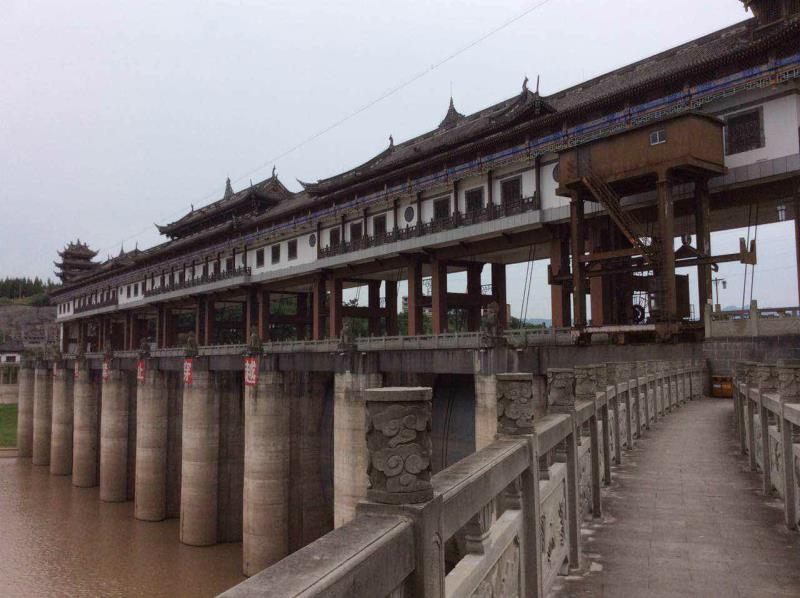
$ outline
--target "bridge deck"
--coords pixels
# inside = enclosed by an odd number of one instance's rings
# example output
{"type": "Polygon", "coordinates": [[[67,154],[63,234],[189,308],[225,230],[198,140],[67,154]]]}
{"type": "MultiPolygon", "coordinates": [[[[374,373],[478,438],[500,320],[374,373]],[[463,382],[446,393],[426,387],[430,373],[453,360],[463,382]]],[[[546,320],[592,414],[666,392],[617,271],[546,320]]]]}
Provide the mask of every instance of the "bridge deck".
{"type": "Polygon", "coordinates": [[[800,596],[800,534],[785,529],[781,508],[774,508],[762,494],[760,475],[749,472],[746,459],[739,454],[733,424],[733,407],[730,401],[701,400],[690,403],[654,426],[623,463],[603,499],[603,521],[584,530],[584,554],[589,570],[585,575],[562,578],[552,595],[562,598],[577,596],[634,597],[724,596],[730,597],[800,596]]]}

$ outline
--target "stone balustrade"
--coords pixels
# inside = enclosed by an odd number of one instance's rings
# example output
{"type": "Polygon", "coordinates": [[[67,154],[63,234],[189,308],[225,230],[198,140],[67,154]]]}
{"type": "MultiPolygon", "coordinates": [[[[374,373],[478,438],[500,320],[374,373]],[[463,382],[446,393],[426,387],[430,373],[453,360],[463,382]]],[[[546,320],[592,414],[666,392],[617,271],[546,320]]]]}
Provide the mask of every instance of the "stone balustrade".
{"type": "Polygon", "coordinates": [[[437,474],[431,475],[431,388],[382,388],[365,391],[368,486],[365,499],[358,504],[355,518],[226,592],[227,597],[272,596],[378,597],[545,596],[558,575],[581,568],[581,520],[601,516],[601,483],[611,483],[611,462],[621,463],[623,450],[629,449],[649,426],[701,392],[701,364],[694,362],[636,362],[548,370],[545,395],[537,390],[536,376],[521,374],[496,374],[496,407],[497,433],[493,442],[437,474]]]}
{"type": "Polygon", "coordinates": [[[786,526],[790,529],[797,529],[800,518],[800,427],[800,361],[786,361],[769,364],[742,361],[736,364],[733,386],[737,435],[742,454],[748,455],[751,470],[761,472],[764,496],[777,496],[782,500],[786,526]]]}

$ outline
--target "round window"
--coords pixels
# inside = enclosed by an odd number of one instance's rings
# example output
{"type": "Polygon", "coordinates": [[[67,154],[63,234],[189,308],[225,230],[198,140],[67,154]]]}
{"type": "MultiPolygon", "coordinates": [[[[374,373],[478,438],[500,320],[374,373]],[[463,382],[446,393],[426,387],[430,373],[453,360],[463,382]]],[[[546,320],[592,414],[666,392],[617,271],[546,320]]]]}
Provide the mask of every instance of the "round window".
{"type": "Polygon", "coordinates": [[[317,240],[316,238],[316,234],[312,233],[309,237],[309,246],[313,248],[314,246],[315,248],[317,240]]]}
{"type": "Polygon", "coordinates": [[[552,172],[552,176],[555,182],[559,182],[560,172],[560,164],[556,164],[552,172]]]}
{"type": "Polygon", "coordinates": [[[415,213],[413,206],[409,206],[405,209],[404,214],[404,218],[407,223],[411,223],[413,221],[415,213]]]}

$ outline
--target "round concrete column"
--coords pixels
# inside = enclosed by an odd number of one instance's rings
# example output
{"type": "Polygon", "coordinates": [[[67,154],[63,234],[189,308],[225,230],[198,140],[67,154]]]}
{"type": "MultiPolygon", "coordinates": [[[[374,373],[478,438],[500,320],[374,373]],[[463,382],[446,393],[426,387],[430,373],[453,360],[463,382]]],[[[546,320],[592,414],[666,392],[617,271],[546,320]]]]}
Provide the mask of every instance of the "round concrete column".
{"type": "Polygon", "coordinates": [[[70,475],[72,471],[73,447],[73,373],[69,368],[65,368],[61,363],[55,363],[53,371],[52,420],[51,451],[50,458],[50,472],[54,475],[70,475]]]}
{"type": "Polygon", "coordinates": [[[164,373],[149,367],[149,362],[145,362],[144,379],[138,381],[137,389],[136,456],[134,501],[135,505],[135,518],[147,521],[162,521],[166,515],[166,482],[168,399],[164,373]]]}
{"type": "Polygon", "coordinates": [[[37,362],[34,371],[33,416],[33,433],[32,464],[37,465],[49,465],[51,448],[52,406],[52,377],[48,365],[44,362],[37,362]]]}
{"type": "Polygon", "coordinates": [[[24,361],[18,372],[18,411],[17,434],[17,448],[19,457],[32,457],[33,433],[34,384],[34,370],[31,364],[24,361]]]}
{"type": "Polygon", "coordinates": [[[380,373],[354,373],[346,371],[335,374],[334,385],[333,462],[334,466],[334,527],[337,528],[353,520],[357,503],[365,498],[368,483],[367,472],[367,464],[365,393],[366,389],[383,386],[380,373]]]}
{"type": "Polygon", "coordinates": [[[290,421],[289,398],[284,389],[283,373],[275,371],[265,371],[258,375],[257,385],[245,387],[245,450],[244,473],[243,574],[249,577],[288,555],[289,447],[290,421]]]}
{"type": "Polygon", "coordinates": [[[98,389],[94,388],[91,373],[85,360],[79,360],[76,365],[74,373],[74,427],[73,450],[73,485],[79,487],[93,487],[98,485],[99,429],[99,414],[100,406],[98,389]]]}
{"type": "Polygon", "coordinates": [[[183,405],[180,534],[180,541],[186,544],[197,546],[211,545],[217,543],[218,505],[219,431],[219,396],[213,374],[206,369],[196,368],[192,373],[192,381],[184,385],[183,405]]]}
{"type": "Polygon", "coordinates": [[[100,451],[100,499],[107,502],[123,502],[127,500],[128,456],[129,394],[127,374],[119,369],[111,368],[109,363],[105,372],[102,384],[102,400],[100,451]]]}

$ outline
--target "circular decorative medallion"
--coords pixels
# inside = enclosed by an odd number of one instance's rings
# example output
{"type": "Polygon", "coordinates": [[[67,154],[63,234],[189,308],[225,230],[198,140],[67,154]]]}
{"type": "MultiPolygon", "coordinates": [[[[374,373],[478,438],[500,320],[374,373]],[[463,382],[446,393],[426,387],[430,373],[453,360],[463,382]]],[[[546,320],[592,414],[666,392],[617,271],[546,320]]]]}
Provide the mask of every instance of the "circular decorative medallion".
{"type": "Polygon", "coordinates": [[[309,246],[313,248],[314,246],[315,248],[317,240],[316,238],[316,234],[312,233],[309,237],[309,246]]]}
{"type": "Polygon", "coordinates": [[[555,182],[559,182],[560,172],[560,164],[556,164],[552,172],[552,177],[555,182]]]}
{"type": "Polygon", "coordinates": [[[405,209],[404,214],[404,218],[407,223],[411,223],[413,221],[415,213],[413,206],[409,206],[405,209]]]}

